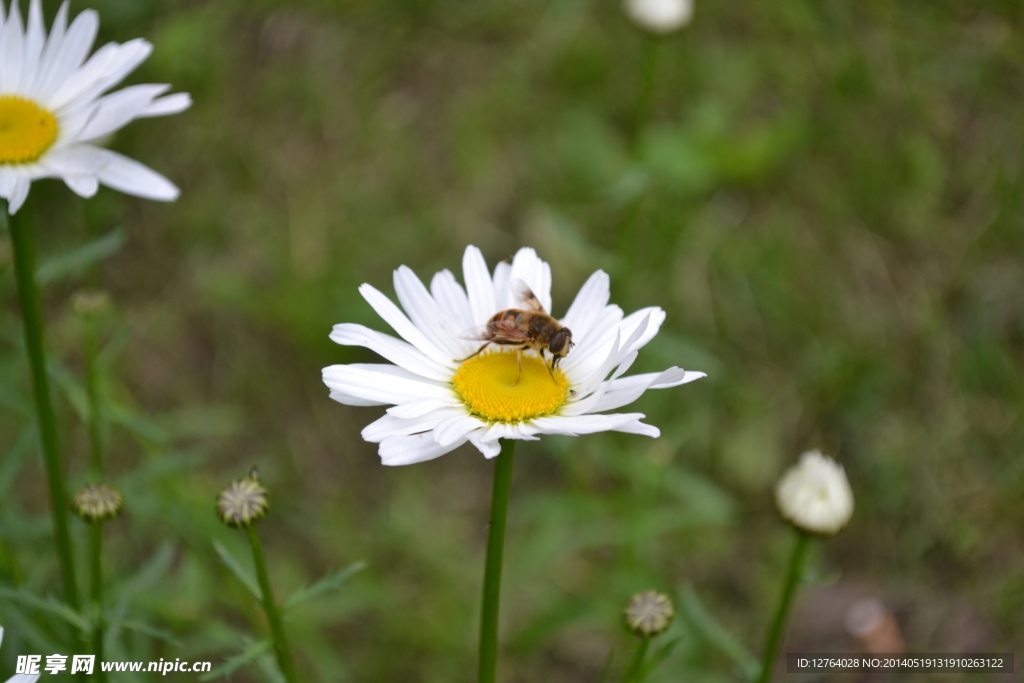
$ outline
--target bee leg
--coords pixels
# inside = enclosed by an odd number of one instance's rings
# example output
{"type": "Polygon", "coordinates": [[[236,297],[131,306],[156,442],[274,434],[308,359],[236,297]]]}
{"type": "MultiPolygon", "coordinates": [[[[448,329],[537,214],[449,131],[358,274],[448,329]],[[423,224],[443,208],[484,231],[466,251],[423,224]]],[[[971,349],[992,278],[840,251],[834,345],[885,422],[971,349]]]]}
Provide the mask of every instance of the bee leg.
{"type": "Polygon", "coordinates": [[[516,386],[521,378],[522,370],[522,347],[518,347],[516,351],[518,366],[518,372],[516,380],[512,384],[512,386],[516,386]]]}
{"type": "Polygon", "coordinates": [[[475,352],[469,356],[465,358],[461,359],[453,359],[454,362],[464,362],[478,355],[492,343],[489,341],[483,345],[475,352]]]}
{"type": "Polygon", "coordinates": [[[557,357],[553,355],[550,363],[548,363],[544,355],[544,349],[540,348],[540,353],[542,360],[544,360],[546,366],[553,381],[557,384],[553,371],[557,357]]]}

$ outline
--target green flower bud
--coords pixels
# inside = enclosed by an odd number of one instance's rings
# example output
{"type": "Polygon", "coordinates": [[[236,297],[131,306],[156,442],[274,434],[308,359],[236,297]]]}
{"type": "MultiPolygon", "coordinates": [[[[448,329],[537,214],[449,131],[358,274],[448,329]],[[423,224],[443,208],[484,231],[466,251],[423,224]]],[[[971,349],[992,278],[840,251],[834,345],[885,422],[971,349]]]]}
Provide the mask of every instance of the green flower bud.
{"type": "Polygon", "coordinates": [[[113,487],[104,483],[84,486],[74,496],[71,503],[73,513],[88,523],[101,523],[117,518],[123,507],[123,495],[113,487]]]}
{"type": "Polygon", "coordinates": [[[234,528],[245,528],[261,520],[265,515],[269,507],[266,489],[259,483],[257,469],[253,468],[249,475],[232,483],[221,492],[217,499],[216,508],[219,518],[227,525],[234,528]]]}
{"type": "Polygon", "coordinates": [[[651,590],[634,595],[630,600],[624,612],[627,627],[635,634],[645,638],[657,635],[665,631],[669,626],[674,616],[674,607],[668,596],[663,593],[651,590]]]}

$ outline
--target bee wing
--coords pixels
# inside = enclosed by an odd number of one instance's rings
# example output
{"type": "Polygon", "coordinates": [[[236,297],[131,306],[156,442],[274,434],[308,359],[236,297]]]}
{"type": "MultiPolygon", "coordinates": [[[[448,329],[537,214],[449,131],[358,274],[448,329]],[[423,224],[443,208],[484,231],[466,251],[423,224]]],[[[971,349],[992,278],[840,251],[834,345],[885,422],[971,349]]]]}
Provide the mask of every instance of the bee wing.
{"type": "Polygon", "coordinates": [[[514,278],[510,284],[512,293],[515,300],[521,303],[526,310],[547,314],[547,312],[536,296],[526,282],[518,278],[514,278]]]}
{"type": "Polygon", "coordinates": [[[492,321],[482,326],[472,328],[459,335],[460,339],[478,341],[499,342],[523,342],[530,341],[530,337],[515,325],[512,321],[501,320],[499,321],[492,321]]]}

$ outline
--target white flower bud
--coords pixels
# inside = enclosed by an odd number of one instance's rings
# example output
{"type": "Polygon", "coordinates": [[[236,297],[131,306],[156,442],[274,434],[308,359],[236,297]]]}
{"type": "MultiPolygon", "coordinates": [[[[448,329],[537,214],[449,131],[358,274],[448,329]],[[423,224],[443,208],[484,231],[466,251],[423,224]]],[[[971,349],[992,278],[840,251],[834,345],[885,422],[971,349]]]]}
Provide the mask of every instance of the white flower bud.
{"type": "Polygon", "coordinates": [[[854,505],[853,494],[842,466],[817,450],[804,453],[798,464],[788,469],[776,486],[776,502],[782,516],[799,528],[810,533],[833,535],[843,528],[852,516],[854,505]]]}
{"type": "Polygon", "coordinates": [[[624,8],[628,16],[641,27],[655,33],[666,34],[677,30],[689,23],[693,15],[693,0],[625,0],[624,8]]]}

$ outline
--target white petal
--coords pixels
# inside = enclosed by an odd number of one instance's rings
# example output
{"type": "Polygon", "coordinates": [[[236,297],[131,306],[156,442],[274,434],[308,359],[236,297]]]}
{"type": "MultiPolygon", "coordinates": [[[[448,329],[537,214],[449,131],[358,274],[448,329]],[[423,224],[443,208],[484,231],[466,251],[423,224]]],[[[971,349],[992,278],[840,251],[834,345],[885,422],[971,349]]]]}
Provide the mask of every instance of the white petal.
{"type": "MultiPolygon", "coordinates": [[[[91,90],[103,80],[110,67],[114,65],[121,47],[115,43],[108,43],[93,53],[83,65],[69,74],[62,82],[54,83],[51,91],[43,94],[41,98],[51,110],[58,111],[86,92],[91,90]]],[[[83,97],[79,104],[91,99],[83,97]]]]}
{"type": "Polygon", "coordinates": [[[109,162],[106,151],[91,145],[83,144],[64,147],[51,151],[42,158],[39,163],[55,176],[74,175],[92,175],[98,173],[101,168],[109,162]]]}
{"type": "Polygon", "coordinates": [[[461,407],[462,403],[452,396],[446,399],[430,398],[410,401],[387,408],[387,413],[395,417],[406,419],[411,419],[418,418],[440,409],[447,408],[458,408],[464,411],[461,407]]]}
{"type": "Polygon", "coordinates": [[[452,416],[439,422],[433,431],[433,438],[440,446],[447,446],[456,442],[460,443],[465,442],[467,435],[471,432],[484,429],[485,424],[477,418],[464,414],[452,416]]]}
{"type": "Polygon", "coordinates": [[[531,440],[539,440],[534,435],[540,432],[534,425],[526,423],[511,424],[501,423],[496,423],[489,426],[486,432],[482,435],[481,440],[486,441],[496,441],[500,439],[531,440]]]}
{"type": "Polygon", "coordinates": [[[616,409],[629,404],[636,400],[647,390],[675,387],[705,377],[705,373],[699,372],[686,372],[676,366],[660,373],[650,373],[612,380],[601,398],[592,408],[589,412],[599,412],[616,409]]]}
{"type": "MultiPolygon", "coordinates": [[[[0,165],[0,197],[9,198],[13,191],[18,175],[12,166],[4,165],[0,165]]],[[[0,2],[0,7],[2,7],[2,2],[0,2]]]]}
{"type": "Polygon", "coordinates": [[[49,99],[51,107],[75,109],[90,105],[100,95],[121,81],[152,53],[152,45],[143,39],[134,39],[122,45],[108,44],[95,53],[83,67],[67,79],[64,84],[55,84],[56,92],[49,96],[43,95],[42,99],[49,99]],[[102,61],[97,59],[103,53],[102,61]],[[112,47],[109,53],[104,52],[112,47]]]}
{"type": "MultiPolygon", "coordinates": [[[[32,86],[34,91],[44,100],[82,65],[91,48],[97,34],[99,22],[98,15],[94,10],[85,10],[77,16],[59,42],[45,73],[40,74],[42,81],[32,86]]],[[[51,42],[56,34],[52,30],[51,42]]],[[[66,15],[63,6],[61,10],[66,15]]]]}
{"type": "Polygon", "coordinates": [[[642,324],[646,325],[643,333],[628,345],[624,343],[619,350],[622,355],[639,349],[656,334],[665,317],[663,311],[655,306],[639,310],[616,324],[608,325],[598,324],[599,330],[573,349],[561,364],[573,383],[585,383],[593,381],[593,375],[605,362],[617,334],[623,339],[632,339],[635,331],[642,324]]]}
{"type": "Polygon", "coordinates": [[[24,52],[23,45],[24,39],[22,21],[18,1],[13,1],[10,8],[10,12],[0,34],[0,91],[7,93],[16,93],[20,91],[24,52]]]}
{"type": "Polygon", "coordinates": [[[40,0],[31,0],[30,5],[24,47],[24,56],[22,68],[21,86],[23,91],[27,91],[34,81],[39,64],[40,56],[46,39],[40,0]]]}
{"type": "Polygon", "coordinates": [[[329,394],[329,398],[345,405],[360,407],[368,407],[388,405],[384,402],[364,399],[353,396],[341,391],[335,391],[331,390],[329,394]]]}
{"type": "Polygon", "coordinates": [[[393,302],[371,285],[364,284],[358,289],[364,298],[393,330],[401,337],[414,346],[431,359],[445,367],[454,368],[456,364],[450,354],[437,347],[419,328],[415,326],[393,302]]]}
{"type": "Polygon", "coordinates": [[[487,269],[486,263],[479,249],[472,245],[467,247],[463,259],[463,273],[472,315],[473,326],[483,325],[498,311],[495,302],[494,284],[487,269]]]}
{"type": "Polygon", "coordinates": [[[40,674],[17,674],[8,679],[7,683],[35,683],[40,679],[40,674]]]}
{"type": "Polygon", "coordinates": [[[16,178],[14,186],[9,197],[8,213],[13,216],[22,205],[26,199],[30,188],[31,182],[27,175],[20,173],[16,178]]]}
{"type": "Polygon", "coordinates": [[[40,86],[46,81],[52,71],[56,58],[59,53],[66,32],[69,2],[65,0],[58,11],[42,51],[36,73],[31,83],[27,84],[26,93],[30,96],[35,97],[39,91],[40,86]]]}
{"type": "Polygon", "coordinates": [[[661,434],[660,429],[654,426],[643,423],[638,420],[626,424],[616,428],[617,432],[637,434],[654,438],[658,438],[661,434]]]}
{"type": "Polygon", "coordinates": [[[581,344],[585,339],[607,305],[610,297],[610,277],[603,271],[599,270],[591,275],[580,290],[561,323],[572,331],[574,340],[577,345],[581,344]]]}
{"type": "Polygon", "coordinates": [[[323,369],[323,381],[331,390],[359,399],[373,401],[384,404],[398,404],[406,401],[427,398],[445,398],[451,395],[449,390],[437,384],[423,379],[396,366],[383,364],[353,364],[349,365],[335,365],[323,369]]]}
{"type": "Polygon", "coordinates": [[[391,436],[416,434],[433,430],[441,421],[454,416],[460,412],[456,409],[447,409],[434,411],[417,419],[402,419],[390,414],[386,414],[363,429],[361,433],[363,439],[368,442],[378,443],[391,436]]]}
{"type": "Polygon", "coordinates": [[[190,94],[186,93],[175,93],[155,100],[151,103],[138,114],[138,118],[169,115],[179,113],[188,109],[192,104],[192,100],[190,94]]]}
{"type": "MultiPolygon", "coordinates": [[[[513,260],[510,274],[511,282],[515,282],[518,279],[524,281],[531,289],[538,300],[547,312],[551,313],[551,275],[549,265],[540,259],[533,248],[523,247],[517,252],[513,260]]],[[[521,305],[513,305],[513,307],[521,307],[521,305]]]]}
{"type": "Polygon", "coordinates": [[[404,265],[395,270],[393,280],[397,296],[405,312],[418,329],[440,349],[444,350],[453,361],[464,357],[466,349],[463,341],[459,339],[459,334],[465,330],[456,327],[442,312],[436,302],[412,270],[404,265]]]}
{"type": "Polygon", "coordinates": [[[97,193],[99,185],[97,177],[88,175],[84,176],[76,175],[64,175],[62,177],[66,185],[74,192],[78,195],[84,198],[89,198],[93,196],[97,193]]]}
{"type": "Polygon", "coordinates": [[[170,85],[144,84],[125,88],[97,100],[90,119],[85,127],[77,136],[78,140],[85,141],[101,137],[119,129],[132,120],[157,97],[169,89],[170,85]]]}
{"type": "Polygon", "coordinates": [[[608,431],[632,431],[631,424],[643,418],[644,414],[629,414],[587,415],[567,417],[563,416],[556,416],[533,419],[532,424],[540,433],[569,435],[573,436],[608,431]]]}
{"type": "Polygon", "coordinates": [[[465,443],[465,439],[446,446],[442,446],[436,443],[430,433],[405,436],[394,436],[386,438],[380,443],[379,452],[383,465],[390,466],[408,465],[435,459],[451,451],[465,443]]]}
{"type": "Polygon", "coordinates": [[[500,454],[501,446],[497,439],[490,441],[483,441],[479,435],[470,435],[468,439],[470,443],[478,449],[485,458],[491,459],[500,454]]]}
{"type": "Polygon", "coordinates": [[[506,261],[500,261],[495,268],[493,277],[496,312],[510,308],[514,308],[522,305],[514,302],[511,292],[510,284],[511,270],[511,264],[506,261]]]}
{"type": "MultiPolygon", "coordinates": [[[[616,330],[616,335],[611,348],[608,348],[604,359],[598,364],[586,364],[582,366],[587,372],[583,372],[580,368],[576,368],[571,372],[567,371],[570,382],[580,396],[587,396],[599,388],[602,382],[617,364],[621,354],[622,345],[620,338],[620,332],[616,330]]],[[[598,358],[595,354],[591,360],[595,360],[598,358]]]]}
{"type": "MultiPolygon", "coordinates": [[[[614,381],[626,372],[638,356],[637,352],[632,352],[614,371],[608,380],[599,383],[595,389],[591,389],[592,394],[582,393],[583,398],[570,403],[561,410],[560,414],[572,416],[596,412],[600,412],[597,408],[614,381]]],[[[581,386],[577,391],[577,396],[588,389],[581,386]]]]}
{"type": "Polygon", "coordinates": [[[98,178],[101,183],[109,187],[126,193],[145,198],[162,201],[171,201],[177,198],[179,194],[178,188],[166,178],[142,164],[125,156],[106,150],[110,160],[99,173],[98,178]]]}
{"type": "Polygon", "coordinates": [[[408,343],[358,324],[347,323],[335,325],[329,338],[336,343],[349,346],[360,346],[370,349],[395,364],[415,374],[437,381],[449,381],[452,376],[451,370],[433,361],[414,346],[408,343]]]}
{"type": "Polygon", "coordinates": [[[456,280],[454,276],[449,270],[445,269],[435,274],[431,282],[431,293],[438,305],[446,316],[450,319],[462,330],[467,330],[474,327],[469,300],[464,289],[456,280]]]}

